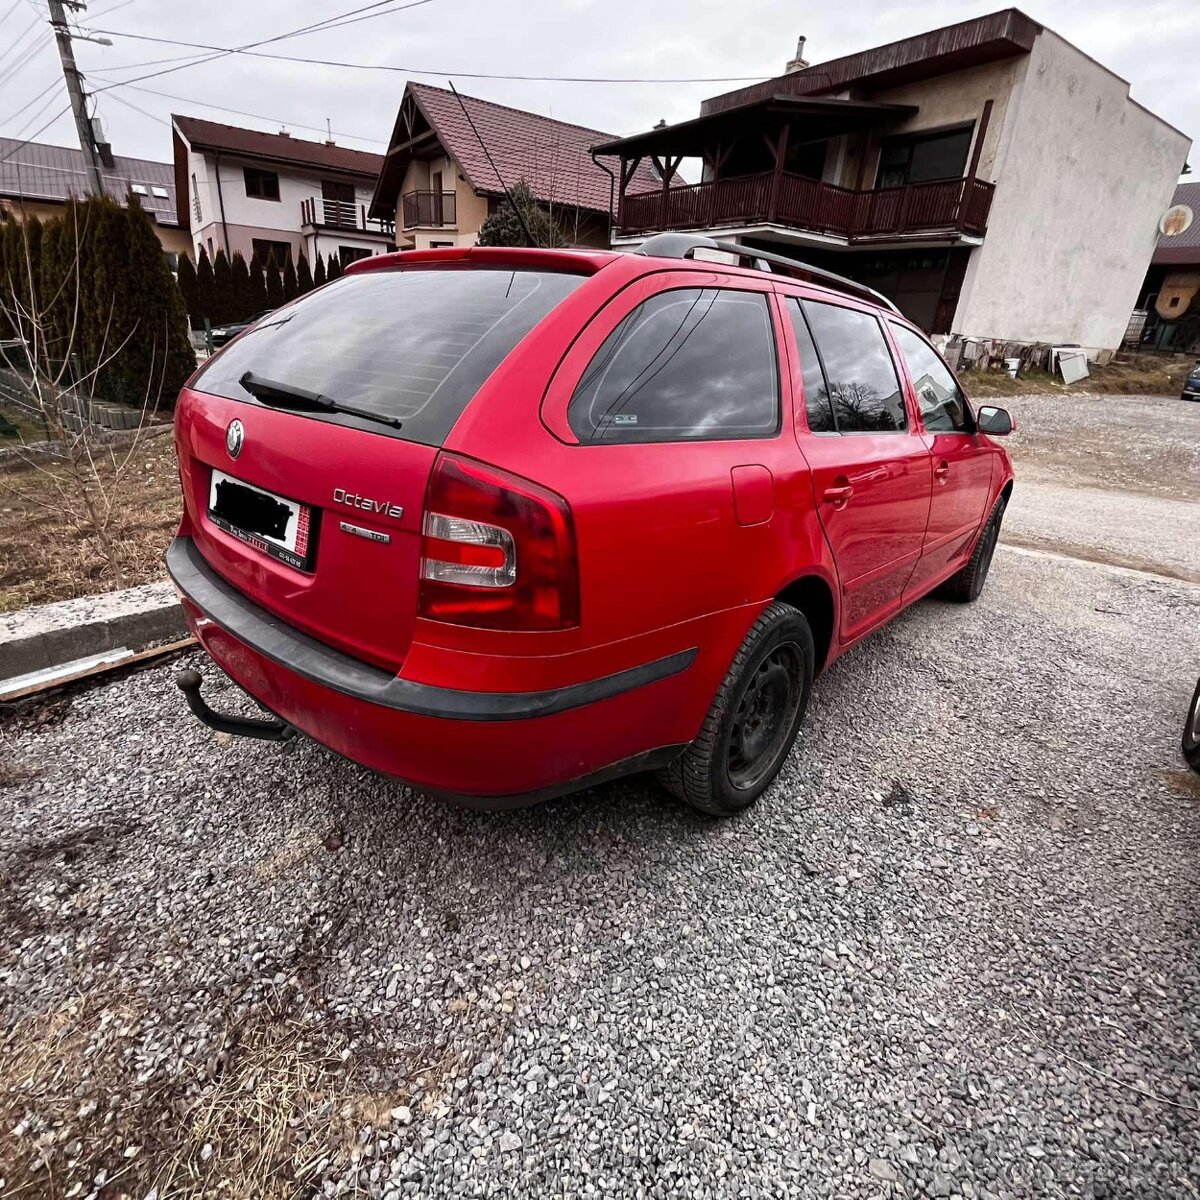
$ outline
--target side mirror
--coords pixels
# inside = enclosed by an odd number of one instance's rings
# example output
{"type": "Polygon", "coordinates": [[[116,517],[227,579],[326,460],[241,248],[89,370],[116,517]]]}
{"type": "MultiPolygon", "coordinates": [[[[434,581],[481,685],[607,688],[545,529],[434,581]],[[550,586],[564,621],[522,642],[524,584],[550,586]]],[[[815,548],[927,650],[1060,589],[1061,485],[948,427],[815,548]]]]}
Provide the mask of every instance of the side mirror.
{"type": "Polygon", "coordinates": [[[1016,424],[1006,409],[990,405],[980,407],[976,414],[976,424],[979,431],[994,436],[1006,436],[1015,430],[1016,424]]]}

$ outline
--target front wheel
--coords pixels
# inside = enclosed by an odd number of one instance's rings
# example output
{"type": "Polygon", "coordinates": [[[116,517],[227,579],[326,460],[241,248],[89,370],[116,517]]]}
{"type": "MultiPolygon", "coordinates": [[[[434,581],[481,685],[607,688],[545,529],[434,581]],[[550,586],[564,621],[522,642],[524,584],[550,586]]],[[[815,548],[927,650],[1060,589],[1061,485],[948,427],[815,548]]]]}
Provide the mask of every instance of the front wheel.
{"type": "Polygon", "coordinates": [[[977,542],[971,557],[965,566],[947,580],[937,591],[946,598],[964,603],[974,602],[981,593],[987,578],[999,535],[1007,499],[1001,497],[997,502],[977,542]]]}
{"type": "Polygon", "coordinates": [[[719,816],[731,815],[751,805],[773,781],[792,746],[807,706],[815,656],[813,637],[805,615],[793,607],[776,600],[760,615],[739,649],[715,697],[697,738],[677,760],[659,773],[659,781],[677,797],[700,811],[719,816]]]}

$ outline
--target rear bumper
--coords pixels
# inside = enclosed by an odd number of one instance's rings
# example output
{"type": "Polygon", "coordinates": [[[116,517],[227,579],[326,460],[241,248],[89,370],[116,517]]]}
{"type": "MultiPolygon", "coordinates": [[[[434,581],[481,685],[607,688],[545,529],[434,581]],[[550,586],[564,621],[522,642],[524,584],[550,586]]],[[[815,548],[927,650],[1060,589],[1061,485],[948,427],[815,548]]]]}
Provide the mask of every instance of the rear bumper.
{"type": "Polygon", "coordinates": [[[193,631],[213,659],[240,686],[277,716],[339,753],[430,792],[510,807],[671,760],[694,734],[679,717],[695,704],[685,703],[686,675],[697,655],[695,647],[612,675],[545,691],[479,692],[443,688],[400,678],[344,654],[294,628],[246,598],[211,569],[191,538],[180,536],[170,546],[165,560],[193,631]]]}

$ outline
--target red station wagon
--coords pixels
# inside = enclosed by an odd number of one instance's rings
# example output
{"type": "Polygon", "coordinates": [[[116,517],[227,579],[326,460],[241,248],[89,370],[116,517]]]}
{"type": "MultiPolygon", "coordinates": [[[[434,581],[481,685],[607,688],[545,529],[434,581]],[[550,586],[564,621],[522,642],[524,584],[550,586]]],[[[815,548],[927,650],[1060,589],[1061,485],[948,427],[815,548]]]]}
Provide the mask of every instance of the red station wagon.
{"type": "Polygon", "coordinates": [[[182,391],[175,420],[185,513],[166,560],[192,627],[209,656],[274,718],[224,717],[207,707],[196,671],[179,677],[192,710],[214,728],[275,739],[301,731],[334,751],[428,791],[491,807],[512,807],[635,771],[655,769],[671,792],[705,812],[728,815],[751,804],[773,780],[796,738],[814,675],[901,609],[932,590],[973,601],[984,584],[1013,480],[1009,456],[991,437],[1013,429],[1004,409],[971,409],[953,374],[921,333],[876,292],[803,264],[690,235],[659,234],[634,253],[473,248],[387,254],[355,263],[344,277],[269,315],[208,361],[182,391]]]}

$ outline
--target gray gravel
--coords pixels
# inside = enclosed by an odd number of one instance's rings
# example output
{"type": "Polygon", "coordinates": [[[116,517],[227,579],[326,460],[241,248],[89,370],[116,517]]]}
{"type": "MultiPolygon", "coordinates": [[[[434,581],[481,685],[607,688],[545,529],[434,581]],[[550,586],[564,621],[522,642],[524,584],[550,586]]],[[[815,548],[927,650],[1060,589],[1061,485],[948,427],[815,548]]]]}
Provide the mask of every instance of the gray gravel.
{"type": "Polygon", "coordinates": [[[1018,430],[1008,443],[1016,465],[1017,486],[1005,518],[1003,537],[1008,542],[1200,582],[1200,536],[1195,532],[1200,491],[1200,406],[1168,396],[1012,396],[999,401],[1008,406],[1018,419],[1018,430]]]}
{"type": "Polygon", "coordinates": [[[1200,1192],[1200,945],[1197,934],[1200,796],[1178,757],[1178,728],[1200,664],[1200,588],[1001,549],[984,597],[972,608],[922,602],[820,679],[802,740],[779,782],[753,811],[728,823],[700,819],[637,779],[515,815],[473,815],[417,798],[306,743],[291,751],[217,738],[188,718],[165,667],[82,693],[4,729],[10,784],[0,789],[0,1008],[8,1041],[0,1061],[0,1172],[15,1180],[39,1152],[52,1161],[54,1185],[36,1194],[95,1193],[160,1194],[294,1195],[293,1171],[328,1194],[445,1195],[1184,1197],[1200,1192]],[[263,1110],[283,1115],[274,1194],[245,1156],[274,1130],[263,1110]],[[51,1055],[33,1089],[14,1067],[35,1036],[51,1055]]]}

